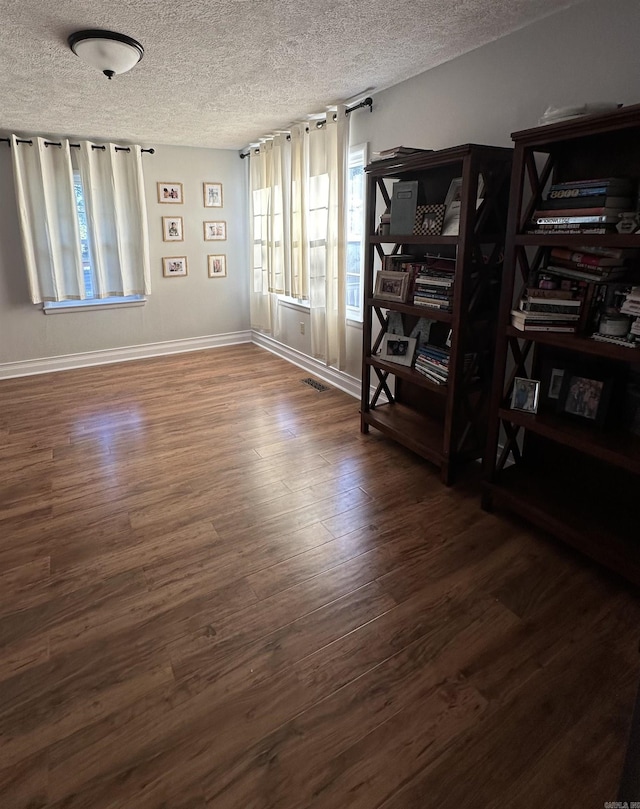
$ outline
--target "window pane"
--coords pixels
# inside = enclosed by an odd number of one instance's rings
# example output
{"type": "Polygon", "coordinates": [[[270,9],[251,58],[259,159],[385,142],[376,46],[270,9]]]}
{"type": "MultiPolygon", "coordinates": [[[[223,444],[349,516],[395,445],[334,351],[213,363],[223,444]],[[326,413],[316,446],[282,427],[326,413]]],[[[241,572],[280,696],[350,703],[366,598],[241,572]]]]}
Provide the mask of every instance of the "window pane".
{"type": "Polygon", "coordinates": [[[94,297],[93,276],[90,257],[88,228],[84,195],[80,173],[76,171],[74,174],[74,184],[76,207],[80,236],[81,244],[85,297],[90,299],[94,297]]]}
{"type": "Polygon", "coordinates": [[[346,305],[352,310],[351,314],[361,314],[362,294],[362,280],[364,249],[364,206],[365,176],[364,172],[365,158],[365,149],[361,147],[351,148],[349,166],[347,192],[348,196],[347,217],[347,232],[346,305]]]}

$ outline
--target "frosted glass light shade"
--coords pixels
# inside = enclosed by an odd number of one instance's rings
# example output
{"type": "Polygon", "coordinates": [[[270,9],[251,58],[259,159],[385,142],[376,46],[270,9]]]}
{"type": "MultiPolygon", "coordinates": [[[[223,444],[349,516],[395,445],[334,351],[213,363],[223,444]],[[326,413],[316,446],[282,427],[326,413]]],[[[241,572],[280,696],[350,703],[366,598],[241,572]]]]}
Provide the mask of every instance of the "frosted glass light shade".
{"type": "Polygon", "coordinates": [[[68,38],[68,43],[72,51],[79,57],[100,70],[109,78],[115,75],[124,73],[132,69],[144,55],[144,48],[139,42],[125,35],[110,31],[96,30],[87,30],[74,33],[68,38]]]}

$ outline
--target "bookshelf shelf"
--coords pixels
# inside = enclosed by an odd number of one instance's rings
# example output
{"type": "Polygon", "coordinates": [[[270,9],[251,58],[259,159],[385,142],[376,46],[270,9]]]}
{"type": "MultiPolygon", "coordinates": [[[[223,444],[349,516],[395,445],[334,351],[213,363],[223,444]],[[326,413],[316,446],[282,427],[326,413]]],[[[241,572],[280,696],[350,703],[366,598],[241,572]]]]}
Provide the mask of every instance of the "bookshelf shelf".
{"type": "MultiPolygon", "coordinates": [[[[640,586],[640,543],[638,539],[637,521],[628,509],[621,507],[619,499],[609,500],[614,494],[603,480],[574,482],[566,469],[559,470],[512,466],[502,472],[498,480],[483,482],[483,503],[490,508],[503,508],[517,513],[556,537],[560,536],[568,544],[636,584],[640,586]],[[602,507],[603,502],[607,503],[607,508],[602,507]]],[[[623,496],[632,496],[628,490],[623,496]]]]}
{"type": "MultiPolygon", "coordinates": [[[[435,152],[421,152],[402,158],[375,162],[367,166],[367,234],[363,334],[361,429],[365,434],[372,426],[439,467],[442,481],[450,485],[460,464],[482,455],[486,435],[487,405],[493,359],[497,294],[500,282],[512,150],[503,148],[467,145],[435,152]],[[384,301],[373,297],[376,273],[388,258],[399,253],[418,265],[426,256],[437,257],[452,266],[453,294],[450,311],[405,303],[384,301]],[[413,181],[419,205],[443,204],[453,179],[460,178],[459,235],[377,234],[378,217],[390,208],[393,223],[393,184],[399,181],[413,181]],[[440,348],[448,346],[448,384],[439,386],[412,368],[389,362],[376,354],[380,340],[379,331],[387,332],[392,313],[396,335],[399,316],[404,334],[408,337],[422,319],[432,322],[428,341],[440,348]],[[482,187],[483,203],[477,206],[478,188],[482,187]],[[377,404],[382,393],[390,403],[377,404]]],[[[412,222],[415,211],[395,229],[410,229],[406,222],[412,222]]]]}
{"type": "MultiPolygon", "coordinates": [[[[517,308],[522,290],[535,284],[536,270],[544,268],[550,247],[566,247],[580,252],[621,251],[617,258],[626,258],[628,266],[638,266],[639,234],[525,234],[528,218],[539,206],[552,183],[574,184],[599,178],[629,178],[640,183],[640,104],[609,113],[514,133],[515,147],[505,251],[505,265],[497,329],[495,372],[491,394],[488,439],[484,462],[483,505],[486,509],[503,508],[517,513],[634,582],[640,585],[640,523],[633,509],[640,489],[640,437],[631,432],[624,404],[627,389],[640,368],[640,350],[590,338],[593,316],[581,318],[577,333],[519,330],[511,325],[511,310],[517,308]],[[558,399],[550,399],[549,374],[552,369],[569,369],[574,377],[609,379],[612,393],[604,428],[585,418],[572,418],[558,410],[558,399]],[[515,375],[540,381],[540,398],[537,414],[509,409],[515,375]]],[[[596,287],[605,288],[607,279],[584,284],[585,301],[596,300],[596,287]]]]}
{"type": "Polygon", "coordinates": [[[375,357],[371,357],[367,359],[368,364],[385,372],[410,382],[415,385],[431,391],[435,394],[447,397],[447,385],[438,385],[432,382],[425,376],[421,374],[413,368],[400,366],[401,365],[385,362],[375,357]]]}
{"type": "Polygon", "coordinates": [[[556,442],[560,443],[612,465],[620,467],[640,476],[640,438],[621,430],[606,430],[568,420],[560,415],[550,413],[530,414],[520,411],[501,408],[499,412],[499,418],[556,442]]]}
{"type": "Polygon", "coordinates": [[[640,349],[633,349],[606,342],[601,342],[591,339],[591,337],[578,334],[568,334],[549,332],[523,331],[517,329],[512,326],[507,326],[505,332],[508,337],[512,337],[556,347],[563,350],[597,357],[601,357],[621,362],[635,362],[640,363],[640,349]]]}

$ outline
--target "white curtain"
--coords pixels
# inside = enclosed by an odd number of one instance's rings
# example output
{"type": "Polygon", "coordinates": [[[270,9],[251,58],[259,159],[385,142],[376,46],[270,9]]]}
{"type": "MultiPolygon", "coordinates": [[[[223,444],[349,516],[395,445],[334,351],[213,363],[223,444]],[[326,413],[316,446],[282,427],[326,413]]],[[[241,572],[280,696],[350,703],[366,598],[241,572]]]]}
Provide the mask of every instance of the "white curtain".
{"type": "Polygon", "coordinates": [[[310,310],[312,355],[330,365],[344,370],[346,359],[346,193],[349,133],[348,117],[340,106],[335,119],[330,111],[324,126],[298,124],[291,128],[290,139],[278,134],[250,154],[250,180],[252,207],[253,266],[251,299],[252,327],[277,333],[273,295],[284,295],[309,301],[310,310]]]}
{"type": "Polygon", "coordinates": [[[18,143],[15,134],[12,138],[12,154],[16,192],[26,269],[33,303],[86,299],[80,228],[77,214],[74,169],[81,175],[87,218],[87,237],[95,298],[150,294],[150,272],[148,232],[140,146],[131,146],[128,151],[117,151],[114,144],[105,144],[105,148],[92,149],[92,143],[82,141],[79,149],[72,149],[68,139],[61,139],[61,145],[45,145],[44,138],[33,138],[33,145],[18,143]]]}
{"type": "Polygon", "coordinates": [[[45,146],[44,138],[32,138],[33,144],[18,143],[18,138],[12,134],[11,146],[19,220],[31,298],[34,303],[80,299],[84,298],[84,284],[80,236],[76,210],[73,172],[68,139],[61,139],[61,146],[45,146]]]}
{"type": "Polygon", "coordinates": [[[83,184],[89,235],[89,247],[94,277],[94,297],[99,298],[150,294],[150,267],[148,233],[141,150],[140,146],[130,146],[128,150],[119,149],[112,143],[97,146],[87,141],[81,141],[78,162],[83,184]]]}
{"type": "Polygon", "coordinates": [[[349,130],[348,119],[343,107],[338,107],[335,119],[328,113],[326,125],[320,129],[309,128],[309,212],[310,292],[309,296],[312,352],[314,357],[330,365],[344,371],[346,361],[346,210],[349,130]]]}

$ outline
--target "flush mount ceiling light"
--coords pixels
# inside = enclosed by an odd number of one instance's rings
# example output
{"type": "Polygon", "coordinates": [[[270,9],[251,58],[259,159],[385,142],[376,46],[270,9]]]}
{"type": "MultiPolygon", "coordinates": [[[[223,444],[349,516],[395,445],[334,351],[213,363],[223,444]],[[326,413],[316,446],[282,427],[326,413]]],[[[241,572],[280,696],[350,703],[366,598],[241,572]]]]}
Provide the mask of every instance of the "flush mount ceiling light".
{"type": "Polygon", "coordinates": [[[139,42],[132,38],[122,34],[105,30],[84,30],[73,33],[68,39],[68,45],[77,56],[100,70],[111,80],[114,75],[128,72],[141,60],[144,54],[144,48],[139,42]]]}

